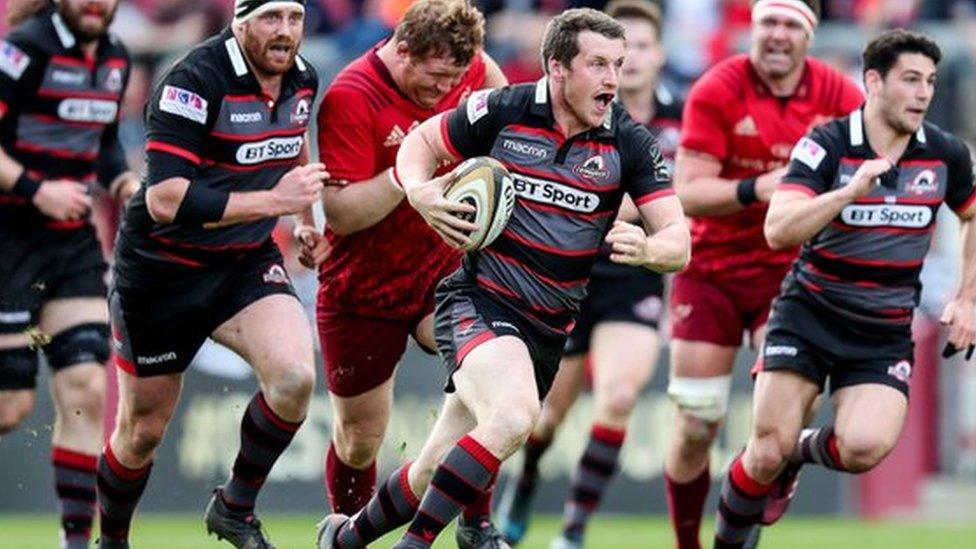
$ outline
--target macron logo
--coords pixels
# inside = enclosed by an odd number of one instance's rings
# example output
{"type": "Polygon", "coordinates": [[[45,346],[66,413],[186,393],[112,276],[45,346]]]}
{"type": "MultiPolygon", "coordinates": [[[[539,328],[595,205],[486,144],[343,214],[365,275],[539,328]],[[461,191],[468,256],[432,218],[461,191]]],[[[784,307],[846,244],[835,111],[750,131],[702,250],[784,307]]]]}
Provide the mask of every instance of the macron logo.
{"type": "Polygon", "coordinates": [[[170,351],[162,354],[150,356],[136,356],[136,362],[141,365],[156,365],[165,362],[172,361],[177,359],[177,353],[174,351],[170,351]]]}

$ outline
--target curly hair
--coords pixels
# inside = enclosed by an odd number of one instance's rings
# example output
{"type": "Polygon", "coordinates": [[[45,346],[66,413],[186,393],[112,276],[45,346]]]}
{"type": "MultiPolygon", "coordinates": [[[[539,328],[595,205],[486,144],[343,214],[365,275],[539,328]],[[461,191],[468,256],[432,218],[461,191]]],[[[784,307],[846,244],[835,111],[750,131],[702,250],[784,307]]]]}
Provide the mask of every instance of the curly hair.
{"type": "Polygon", "coordinates": [[[432,56],[442,56],[452,58],[457,66],[467,66],[476,53],[482,49],[484,42],[484,18],[480,11],[465,0],[420,0],[412,4],[395,30],[393,40],[397,42],[402,41],[406,44],[411,57],[422,60],[432,56]]]}

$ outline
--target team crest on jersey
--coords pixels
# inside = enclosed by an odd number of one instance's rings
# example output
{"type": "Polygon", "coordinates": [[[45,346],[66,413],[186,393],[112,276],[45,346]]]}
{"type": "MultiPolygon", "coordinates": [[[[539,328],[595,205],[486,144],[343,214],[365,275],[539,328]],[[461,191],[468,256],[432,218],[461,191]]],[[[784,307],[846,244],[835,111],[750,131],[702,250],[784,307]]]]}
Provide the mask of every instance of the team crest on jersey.
{"type": "Polygon", "coordinates": [[[906,360],[901,360],[887,369],[887,374],[893,377],[904,383],[908,383],[912,372],[912,365],[906,360]]]}
{"type": "Polygon", "coordinates": [[[790,155],[791,160],[796,160],[804,164],[813,170],[817,169],[826,156],[827,152],[818,142],[804,136],[796,145],[790,155]]]}
{"type": "Polygon", "coordinates": [[[304,97],[298,100],[294,113],[291,116],[291,122],[294,124],[298,124],[302,125],[306,124],[310,116],[310,109],[309,100],[304,97]]]}
{"type": "MultiPolygon", "coordinates": [[[[609,173],[605,166],[605,161],[601,155],[594,155],[582,163],[577,165],[573,168],[573,172],[582,177],[593,180],[600,180],[608,177],[609,173]]],[[[652,148],[652,151],[657,149],[652,148]]]]}
{"type": "Polygon", "coordinates": [[[108,75],[105,85],[107,90],[114,93],[121,91],[122,87],[122,74],[120,68],[112,68],[108,75]]]}
{"type": "Polygon", "coordinates": [[[0,44],[0,70],[8,75],[14,80],[19,80],[30,63],[31,59],[28,55],[12,44],[3,40],[0,44]]]}
{"type": "Polygon", "coordinates": [[[159,108],[164,112],[180,116],[201,124],[205,124],[207,119],[207,110],[208,102],[198,94],[176,86],[165,85],[160,98],[159,108]]]}
{"type": "Polygon", "coordinates": [[[744,118],[740,119],[733,128],[733,134],[739,136],[745,136],[750,137],[759,135],[757,126],[752,116],[747,114],[744,118]]]}
{"type": "Polygon", "coordinates": [[[265,283],[288,284],[288,278],[286,272],[282,266],[278,264],[272,264],[264,274],[262,278],[265,283]]]}
{"type": "Polygon", "coordinates": [[[938,184],[936,172],[930,169],[924,169],[911,182],[906,185],[905,191],[910,194],[921,195],[938,192],[938,184]]]}

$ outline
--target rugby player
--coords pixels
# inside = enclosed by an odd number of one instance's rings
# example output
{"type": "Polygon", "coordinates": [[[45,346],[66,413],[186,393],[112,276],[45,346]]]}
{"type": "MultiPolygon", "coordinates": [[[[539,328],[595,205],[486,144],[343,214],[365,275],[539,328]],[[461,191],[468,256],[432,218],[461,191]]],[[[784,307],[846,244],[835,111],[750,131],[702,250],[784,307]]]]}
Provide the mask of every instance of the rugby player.
{"type": "Polygon", "coordinates": [[[119,368],[119,408],[117,425],[98,462],[101,547],[128,547],[128,530],[135,507],[147,483],[155,451],[178,402],[185,369],[207,336],[235,351],[255,369],[260,389],[243,413],[240,449],[226,484],[217,488],[206,510],[206,529],[238,547],[271,547],[254,512],[255,500],[273,465],[304,420],[315,380],[311,327],[292,288],[271,233],[279,216],[304,211],[319,199],[323,181],[328,177],[321,164],[308,164],[306,132],[318,83],[314,69],[298,55],[304,23],[304,0],[236,0],[231,27],[190,51],[163,75],[146,105],[147,173],[124,217],[115,251],[114,279],[109,299],[116,364],[119,368]]]}
{"type": "Polygon", "coordinates": [[[105,276],[106,264],[91,216],[93,183],[101,183],[114,198],[124,201],[139,184],[128,168],[118,136],[119,107],[128,82],[130,63],[125,47],[107,31],[117,8],[116,0],[63,0],[57,3],[10,1],[7,15],[13,29],[0,43],[0,258],[0,404],[0,436],[17,428],[34,406],[40,354],[44,355],[53,373],[50,384],[56,413],[51,447],[56,491],[61,510],[62,547],[87,547],[94,512],[97,456],[103,442],[104,364],[109,355],[105,276]]]}
{"type": "MultiPolygon", "coordinates": [[[[485,25],[481,13],[466,2],[443,0],[420,0],[409,8],[391,38],[371,49],[340,72],[326,93],[318,115],[319,151],[332,176],[324,193],[328,241],[316,240],[301,250],[309,265],[322,262],[317,307],[318,325],[334,418],[332,441],[325,460],[326,485],[333,512],[349,514],[362,507],[374,492],[376,481],[376,458],[388,423],[393,399],[395,369],[411,335],[426,351],[433,353],[433,296],[435,284],[458,267],[460,255],[442,242],[405,200],[402,188],[391,183],[390,174],[399,147],[407,133],[434,114],[454,108],[473,91],[507,84],[496,64],[482,52],[485,25]]],[[[485,518],[489,515],[488,500],[467,512],[458,535],[465,538],[496,535],[485,518]]]]}
{"type": "MultiPolygon", "coordinates": [[[[580,393],[587,354],[592,367],[595,416],[588,443],[579,463],[565,507],[563,533],[558,544],[565,546],[579,545],[590,514],[596,509],[615,469],[631,412],[641,391],[652,376],[659,352],[658,322],[661,314],[664,283],[662,275],[642,268],[620,265],[609,260],[609,249],[605,246],[591,273],[586,299],[582,302],[579,320],[571,333],[552,389],[544,401],[539,420],[525,446],[524,461],[519,475],[507,484],[500,508],[501,528],[508,543],[517,544],[525,534],[536,485],[539,461],[552,442],[556,430],[580,393]]],[[[667,161],[672,163],[678,140],[682,103],[657,79],[666,59],[661,39],[661,14],[656,5],[639,0],[614,0],[604,10],[624,26],[626,33],[626,57],[621,72],[618,99],[633,119],[647,126],[667,161]]],[[[640,215],[626,197],[618,218],[637,224],[640,215]]]]}
{"type": "Polygon", "coordinates": [[[435,321],[438,348],[449,371],[446,402],[418,459],[396,470],[364,508],[351,518],[336,513],[319,524],[319,547],[361,547],[401,524],[413,520],[406,534],[395,547],[429,547],[442,529],[467,505],[481,497],[503,461],[520,447],[533,429],[542,401],[548,391],[604,236],[612,246],[611,261],[663,271],[681,269],[690,255],[690,239],[679,203],[670,189],[669,172],[649,130],[634,122],[614,99],[625,54],[623,25],[593,9],[573,9],[554,18],[546,30],[542,58],[548,76],[535,83],[476,93],[461,107],[423,122],[405,141],[398,155],[396,174],[413,206],[452,247],[463,246],[473,225],[454,216],[471,208],[444,200],[442,191],[451,174],[430,179],[440,163],[485,155],[496,157],[512,172],[519,197],[506,231],[486,249],[468,254],[461,268],[438,285],[435,321]],[[640,227],[614,219],[625,191],[632,196],[651,235],[640,227]]]}
{"type": "Polygon", "coordinates": [[[784,172],[791,148],[811,127],[853,111],[863,101],[861,92],[849,78],[806,54],[818,22],[820,0],[758,0],[753,4],[750,53],[727,59],[704,74],[693,86],[687,100],[675,170],[675,189],[691,219],[695,256],[688,268],[674,277],[669,305],[672,326],[671,371],[668,393],[676,406],[674,429],[665,454],[665,482],[668,504],[679,549],[696,549],[704,501],[708,493],[710,449],[727,411],[734,359],[747,331],[752,346],[760,346],[770,303],[795,253],[794,249],[771,251],[762,236],[762,223],[769,198],[784,172]]]}
{"type": "Polygon", "coordinates": [[[934,93],[937,66],[942,56],[937,44],[922,34],[898,29],[882,33],[867,45],[862,55],[867,101],[862,109],[813,131],[795,146],[784,182],[773,195],[765,222],[765,237],[774,249],[804,244],[773,305],[765,345],[757,363],[753,424],[746,451],[734,461],[723,486],[714,547],[739,547],[752,525],[771,523],[782,514],[777,495],[791,491],[800,464],[813,463],[838,471],[861,473],[876,467],[896,444],[905,420],[913,358],[911,319],[919,300],[919,273],[935,227],[935,213],[944,202],[962,219],[962,277],[958,291],[946,307],[941,320],[948,328],[948,343],[960,350],[973,344],[976,331],[976,232],[972,220],[976,210],[972,161],[966,143],[923,119],[934,93]],[[829,378],[835,423],[816,429],[803,429],[803,419],[829,378]]]}

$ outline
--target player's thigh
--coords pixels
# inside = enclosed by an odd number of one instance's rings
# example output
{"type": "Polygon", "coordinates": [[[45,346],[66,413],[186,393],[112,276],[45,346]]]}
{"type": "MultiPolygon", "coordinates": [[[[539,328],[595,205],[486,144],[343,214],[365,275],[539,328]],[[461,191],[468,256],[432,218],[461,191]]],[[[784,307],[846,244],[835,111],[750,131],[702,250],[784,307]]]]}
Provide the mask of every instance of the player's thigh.
{"type": "Polygon", "coordinates": [[[835,407],[835,433],[842,447],[852,452],[880,458],[887,454],[894,446],[900,436],[907,414],[908,399],[904,393],[890,386],[876,383],[868,383],[839,388],[832,394],[835,407]]]}
{"type": "Polygon", "coordinates": [[[820,393],[818,384],[795,372],[789,371],[765,371],[757,373],[753,395],[753,432],[755,436],[775,435],[784,444],[789,445],[795,441],[804,422],[804,417],[820,393]]]}
{"type": "Polygon", "coordinates": [[[310,326],[299,301],[294,295],[286,293],[275,293],[260,298],[250,303],[216,328],[212,334],[213,339],[240,354],[255,370],[262,385],[284,378],[290,378],[294,372],[301,372],[307,376],[310,372],[314,383],[314,367],[313,346],[310,326]]]}
{"type": "Polygon", "coordinates": [[[555,428],[561,423],[568,411],[576,401],[581,390],[585,376],[585,367],[586,359],[585,355],[576,354],[562,357],[551,388],[544,400],[543,407],[540,418],[540,422],[545,422],[547,427],[555,428]]]}
{"type": "Polygon", "coordinates": [[[390,378],[380,385],[360,394],[349,397],[344,397],[330,392],[330,399],[334,413],[336,430],[341,436],[356,437],[382,437],[389,419],[393,403],[394,379],[390,378]]]}
{"type": "Polygon", "coordinates": [[[323,356],[327,387],[332,395],[344,398],[352,398],[370,392],[393,379],[396,368],[406,348],[411,324],[405,321],[367,317],[339,312],[319,311],[317,321],[323,356]]]}
{"type": "Polygon", "coordinates": [[[91,297],[78,297],[54,299],[45,303],[41,310],[39,327],[45,333],[53,335],[63,332],[73,327],[84,324],[109,324],[109,313],[106,298],[93,296],[91,297]]]}
{"type": "Polygon", "coordinates": [[[414,328],[413,333],[414,338],[418,344],[422,347],[424,351],[432,354],[436,354],[437,346],[434,333],[434,314],[432,312],[423,316],[414,328]]]}
{"type": "Polygon", "coordinates": [[[525,343],[517,337],[505,335],[492,338],[477,345],[465,355],[459,367],[453,374],[453,381],[460,399],[474,414],[480,423],[488,419],[499,411],[511,410],[538,409],[539,399],[532,359],[525,343]]]}
{"type": "Polygon", "coordinates": [[[616,386],[634,387],[639,392],[647,383],[652,375],[659,356],[660,348],[660,339],[656,330],[648,326],[629,322],[610,321],[599,323],[595,328],[591,337],[590,357],[593,365],[594,389],[599,399],[602,394],[611,394],[616,386]]]}

